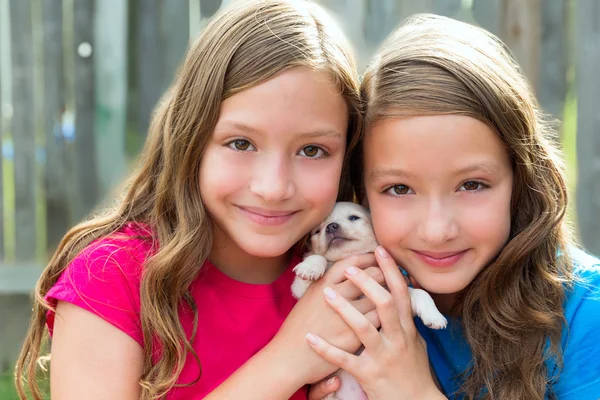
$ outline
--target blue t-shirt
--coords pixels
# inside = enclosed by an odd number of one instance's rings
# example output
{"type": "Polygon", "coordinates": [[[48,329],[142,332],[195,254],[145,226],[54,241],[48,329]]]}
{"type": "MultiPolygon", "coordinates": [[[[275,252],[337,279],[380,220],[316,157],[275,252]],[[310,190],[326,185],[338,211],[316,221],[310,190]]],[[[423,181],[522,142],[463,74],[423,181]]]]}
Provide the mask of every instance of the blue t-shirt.
{"type": "MultiPolygon", "coordinates": [[[[564,310],[568,328],[563,329],[562,345],[564,366],[553,386],[554,393],[561,400],[576,400],[600,399],[600,260],[574,248],[570,253],[574,262],[574,272],[580,279],[567,294],[564,310]]],[[[443,330],[432,330],[425,327],[419,319],[414,319],[418,329],[426,342],[430,361],[443,389],[444,394],[450,398],[459,398],[455,395],[459,388],[458,376],[467,369],[472,357],[470,349],[463,337],[459,319],[449,319],[449,326],[443,330]]],[[[552,361],[548,361],[549,376],[554,376],[557,367],[552,361]]]]}

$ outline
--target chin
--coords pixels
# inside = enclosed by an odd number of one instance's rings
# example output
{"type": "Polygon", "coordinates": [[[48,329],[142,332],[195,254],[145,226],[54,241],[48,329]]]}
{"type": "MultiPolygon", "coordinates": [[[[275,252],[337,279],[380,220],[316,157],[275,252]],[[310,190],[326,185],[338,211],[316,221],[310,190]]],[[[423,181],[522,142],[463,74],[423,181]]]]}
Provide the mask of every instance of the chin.
{"type": "MultiPolygon", "coordinates": [[[[445,295],[458,293],[462,291],[468,286],[468,282],[454,282],[442,281],[438,282],[434,279],[429,278],[425,277],[420,280],[415,277],[420,286],[429,293],[441,295],[445,295]]],[[[447,281],[451,278],[446,277],[447,281]]]]}
{"type": "Polygon", "coordinates": [[[294,246],[296,242],[292,242],[279,240],[270,241],[266,240],[261,240],[257,241],[254,241],[250,243],[246,242],[240,246],[244,251],[252,256],[256,257],[265,258],[274,258],[279,257],[287,253],[294,246]]]}

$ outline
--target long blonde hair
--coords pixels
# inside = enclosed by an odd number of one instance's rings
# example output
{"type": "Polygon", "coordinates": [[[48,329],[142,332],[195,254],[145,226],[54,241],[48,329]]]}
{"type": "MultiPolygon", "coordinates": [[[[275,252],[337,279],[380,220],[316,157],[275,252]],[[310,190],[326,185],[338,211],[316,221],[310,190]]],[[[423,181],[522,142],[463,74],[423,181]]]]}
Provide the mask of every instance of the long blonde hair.
{"type": "MultiPolygon", "coordinates": [[[[357,75],[354,59],[344,37],[322,9],[309,2],[298,0],[263,0],[257,1],[236,2],[209,23],[189,50],[175,80],[156,108],[138,169],[132,175],[123,196],[112,209],[72,228],[62,240],[37,284],[32,320],[16,369],[16,382],[20,398],[24,399],[28,390],[36,400],[42,398],[38,383],[40,347],[49,340],[45,327],[46,313],[52,307],[43,299],[73,258],[94,240],[112,234],[131,221],[149,224],[156,235],[151,238],[157,250],[146,262],[141,284],[141,323],[144,338],[143,373],[140,379],[143,399],[160,398],[175,385],[184,365],[186,354],[190,353],[200,362],[191,345],[193,338],[187,338],[178,316],[178,306],[184,303],[197,310],[188,289],[212,247],[211,222],[200,197],[199,168],[204,149],[216,124],[221,102],[232,95],[262,82],[287,69],[299,66],[328,72],[348,104],[350,114],[347,141],[348,152],[355,147],[362,124],[362,114],[357,75]],[[155,365],[152,361],[153,343],[161,348],[161,357],[155,365]]],[[[349,199],[353,190],[347,181],[341,180],[339,198],[349,199]]],[[[347,158],[344,163],[343,177],[347,166],[347,158]]]]}
{"type": "Polygon", "coordinates": [[[482,121],[494,130],[502,139],[510,156],[514,173],[514,183],[511,202],[511,228],[508,242],[490,265],[485,268],[462,294],[455,310],[461,315],[465,338],[472,351],[473,361],[469,369],[460,377],[461,391],[467,398],[520,399],[544,399],[548,382],[546,362],[550,357],[560,365],[562,361],[560,347],[561,331],[564,325],[563,304],[565,289],[572,280],[572,267],[568,257],[560,257],[560,250],[566,251],[572,240],[564,219],[567,206],[567,193],[561,161],[555,145],[555,132],[545,120],[528,85],[518,66],[501,41],[485,30],[447,18],[430,15],[420,15],[412,18],[390,37],[365,73],[361,89],[366,106],[365,125],[381,119],[413,115],[461,114],[482,121]],[[551,348],[545,349],[549,338],[551,348]]]}

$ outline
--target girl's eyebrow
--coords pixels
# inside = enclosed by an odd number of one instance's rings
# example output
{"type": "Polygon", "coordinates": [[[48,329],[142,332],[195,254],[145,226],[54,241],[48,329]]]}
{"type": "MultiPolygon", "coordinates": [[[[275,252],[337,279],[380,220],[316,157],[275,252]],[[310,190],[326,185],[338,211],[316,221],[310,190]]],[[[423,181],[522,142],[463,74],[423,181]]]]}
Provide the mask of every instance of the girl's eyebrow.
{"type": "Polygon", "coordinates": [[[370,178],[375,180],[387,177],[415,178],[415,175],[413,174],[398,168],[375,168],[370,174],[370,178]]]}
{"type": "MultiPolygon", "coordinates": [[[[235,121],[225,121],[218,124],[215,130],[225,130],[232,129],[240,131],[249,134],[264,135],[264,133],[260,130],[243,123],[235,121]]],[[[342,139],[343,135],[339,132],[333,129],[324,129],[322,130],[318,129],[318,130],[306,132],[296,133],[299,137],[304,138],[326,137],[330,137],[342,139]]]]}
{"type": "MultiPolygon", "coordinates": [[[[496,163],[487,161],[469,165],[451,172],[452,176],[458,176],[476,172],[482,172],[493,175],[497,173],[500,168],[496,163]]],[[[410,179],[415,179],[416,175],[410,172],[397,168],[375,168],[369,175],[370,179],[375,180],[388,177],[394,177],[410,179]]]]}
{"type": "Polygon", "coordinates": [[[481,172],[493,175],[497,173],[500,169],[497,163],[490,161],[485,161],[478,163],[474,164],[458,169],[453,172],[453,175],[463,175],[476,172],[481,172]]]}

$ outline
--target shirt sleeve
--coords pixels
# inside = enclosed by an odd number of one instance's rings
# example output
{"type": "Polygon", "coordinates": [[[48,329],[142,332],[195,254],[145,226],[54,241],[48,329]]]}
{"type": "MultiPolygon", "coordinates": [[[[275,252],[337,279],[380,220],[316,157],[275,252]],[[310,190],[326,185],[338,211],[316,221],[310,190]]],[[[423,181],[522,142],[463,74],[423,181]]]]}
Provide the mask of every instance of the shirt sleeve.
{"type": "MultiPolygon", "coordinates": [[[[56,283],[49,291],[46,296],[46,300],[52,305],[56,305],[58,301],[64,301],[78,306],[102,318],[127,334],[143,346],[143,337],[140,320],[140,296],[139,292],[142,270],[147,254],[147,248],[143,242],[132,238],[120,240],[113,240],[105,239],[91,244],[72,260],[56,283]]],[[[54,328],[54,313],[49,310],[46,323],[51,336],[54,328]]]]}
{"type": "Polygon", "coordinates": [[[600,348],[599,344],[600,338],[600,265],[596,259],[593,263],[588,263],[582,267],[579,274],[581,281],[577,283],[572,293],[568,296],[565,311],[565,315],[568,325],[568,332],[563,339],[563,369],[560,373],[554,387],[557,397],[562,400],[589,399],[600,399],[600,348]]]}

